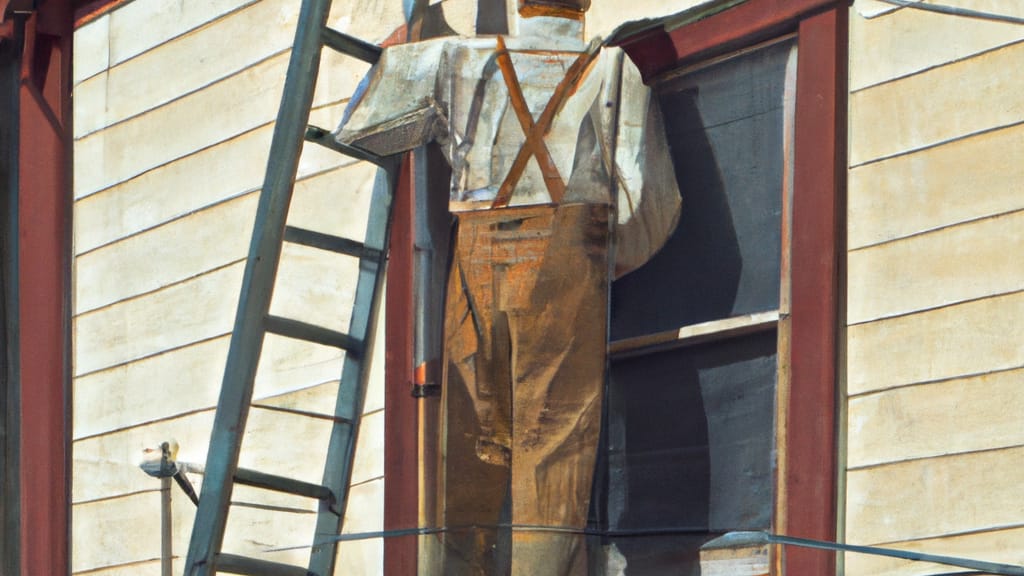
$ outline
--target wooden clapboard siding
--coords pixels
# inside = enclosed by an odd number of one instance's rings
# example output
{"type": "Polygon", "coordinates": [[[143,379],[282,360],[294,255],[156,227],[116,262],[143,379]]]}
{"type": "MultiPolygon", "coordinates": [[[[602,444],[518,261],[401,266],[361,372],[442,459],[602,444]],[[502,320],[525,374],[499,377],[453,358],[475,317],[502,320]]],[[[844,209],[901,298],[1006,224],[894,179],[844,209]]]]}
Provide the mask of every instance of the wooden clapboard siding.
{"type": "Polygon", "coordinates": [[[385,552],[383,539],[378,538],[340,542],[336,558],[336,574],[349,574],[371,576],[379,576],[381,572],[379,567],[385,564],[385,552]]]}
{"type": "Polygon", "coordinates": [[[1009,526],[1020,526],[1024,513],[1024,466],[1019,465],[1024,454],[1024,447],[1015,447],[914,460],[853,470],[848,473],[847,538],[852,542],[888,543],[994,529],[1009,526]]]}
{"type": "Polygon", "coordinates": [[[220,337],[186,346],[182,348],[80,377],[75,380],[75,407],[73,436],[76,440],[167,418],[171,414],[181,414],[213,406],[216,402],[228,347],[229,336],[220,337]],[[156,386],[165,375],[174,373],[176,382],[174,386],[156,386]],[[139,386],[140,382],[152,382],[152,386],[139,386]]]}
{"type": "MultiPolygon", "coordinates": [[[[1024,432],[1019,423],[1024,356],[1024,271],[1017,256],[1024,247],[1024,173],[1015,159],[1024,155],[1024,85],[1016,71],[1024,54],[1024,28],[909,9],[885,11],[870,20],[857,15],[871,4],[858,0],[851,11],[850,173],[849,177],[846,362],[847,403],[845,539],[851,543],[888,545],[934,553],[1016,563],[1023,560],[1015,550],[1022,524],[1024,432]]],[[[911,575],[938,572],[938,568],[847,553],[846,575],[911,575]]],[[[1017,2],[948,0],[947,4],[1020,16],[1023,8],[1017,2]]]]}
{"type": "MultiPolygon", "coordinates": [[[[185,346],[192,342],[223,335],[230,332],[244,264],[240,262],[214,272],[163,289],[148,295],[126,301],[76,317],[74,328],[77,336],[75,365],[77,374],[85,374],[164,352],[169,349],[185,346]]],[[[87,289],[79,284],[78,290],[87,289]]]]}
{"type": "MultiPolygon", "coordinates": [[[[101,102],[103,106],[79,106],[76,111],[75,133],[81,137],[170,102],[239,73],[265,59],[285,53],[290,49],[298,14],[295,4],[286,0],[262,0],[225,16],[217,21],[113,66],[84,80],[76,86],[76,98],[83,102],[101,102]]],[[[369,68],[366,64],[348,60],[355,76],[359,77],[369,68]]],[[[337,61],[327,61],[326,67],[332,69],[335,78],[326,78],[327,82],[337,81],[339,57],[327,56],[337,61]]],[[[93,34],[86,37],[86,49],[96,43],[93,34]]]]}
{"type": "MultiPolygon", "coordinates": [[[[75,83],[76,278],[73,511],[75,573],[111,575],[159,573],[159,483],[136,468],[143,447],[174,436],[181,444],[181,461],[204,462],[253,220],[256,194],[261,186],[298,8],[292,0],[216,0],[170,4],[161,0],[132,0],[92,20],[78,30],[75,83]]],[[[272,335],[267,338],[256,383],[255,400],[266,407],[251,412],[240,465],[315,482],[320,480],[330,420],[297,416],[287,410],[331,413],[343,355],[338,349],[305,344],[272,335]]],[[[303,152],[289,223],[311,229],[358,238],[363,234],[375,168],[312,145],[303,152]]],[[[354,261],[293,245],[286,249],[272,311],[345,328],[354,286],[354,261]]],[[[235,501],[291,509],[280,513],[246,506],[233,510],[224,549],[303,565],[309,548],[267,553],[266,549],[311,544],[315,501],[239,486],[235,501]]],[[[382,527],[384,396],[382,377],[383,345],[374,349],[364,423],[357,445],[350,501],[351,529],[382,527]]],[[[326,51],[310,122],[331,128],[340,120],[349,96],[368,66],[326,51]]],[[[372,41],[383,40],[402,23],[401,4],[368,0],[335,1],[330,25],[372,41]]],[[[384,546],[379,539],[343,545],[339,570],[355,574],[379,574],[384,546]]],[[[174,547],[179,556],[187,547],[195,508],[174,488],[174,547]]]]}
{"type": "Polygon", "coordinates": [[[1024,268],[1021,257],[1024,252],[1024,210],[944,228],[933,232],[850,252],[848,260],[849,282],[848,319],[851,324],[860,323],[1017,291],[1024,287],[1024,268]]]}
{"type": "Polygon", "coordinates": [[[210,0],[205,2],[168,4],[160,0],[134,0],[93,19],[75,31],[74,83],[79,83],[94,75],[220,17],[254,2],[254,0],[210,0]],[[152,16],[160,12],[164,17],[157,19],[152,16]]]}
{"type": "Polygon", "coordinates": [[[1019,419],[1024,410],[1024,396],[1022,389],[1024,370],[1018,369],[927,384],[896,388],[851,398],[848,409],[849,433],[856,441],[850,444],[847,463],[850,469],[956,453],[989,450],[1007,446],[1024,445],[1024,428],[1019,419]]]}
{"type": "MultiPolygon", "coordinates": [[[[161,563],[159,559],[153,559],[147,561],[131,562],[124,565],[109,567],[96,570],[90,570],[86,576],[161,576],[161,563]]],[[[175,573],[182,571],[175,567],[175,573]]]]}
{"type": "MultiPolygon", "coordinates": [[[[1019,25],[999,21],[968,20],[921,10],[897,9],[875,19],[851,26],[850,44],[851,52],[850,90],[856,91],[979,54],[1024,39],[1024,29],[1019,25]]],[[[941,4],[1013,16],[1024,17],[1024,5],[1016,0],[944,0],[941,4]]],[[[868,4],[859,0],[853,18],[859,18],[859,12],[872,13],[862,8],[868,4]]]]}
{"type": "Polygon", "coordinates": [[[853,168],[849,177],[848,232],[850,249],[856,249],[972,220],[1024,209],[1024,164],[1007,151],[1024,150],[1024,125],[1016,125],[973,136],[923,151],[853,168]],[[893,217],[877,217],[881,213],[893,217]]]}
{"type": "MultiPolygon", "coordinates": [[[[890,545],[896,548],[929,553],[940,551],[944,554],[973,559],[1014,564],[1021,564],[1020,542],[1024,536],[1024,528],[1016,527],[946,537],[903,542],[895,542],[890,545]]],[[[903,560],[858,554],[846,554],[846,567],[849,574],[862,574],[874,576],[926,576],[954,571],[952,567],[920,562],[909,563],[903,560]]]]}
{"type": "Polygon", "coordinates": [[[348,329],[359,270],[359,260],[312,248],[288,243],[283,250],[275,292],[269,312],[277,316],[296,319],[309,323],[331,326],[344,332],[348,329]]]}
{"type": "MultiPolygon", "coordinates": [[[[194,458],[188,458],[193,461],[205,459],[205,441],[212,422],[212,408],[200,412],[135,426],[76,441],[74,475],[83,481],[75,483],[72,498],[76,505],[150,491],[159,486],[136,467],[142,446],[152,444],[149,440],[175,436],[194,458]]],[[[320,468],[309,464],[318,462],[329,428],[329,421],[277,411],[254,409],[250,417],[250,426],[246,433],[241,465],[316,482],[321,472],[320,468]]],[[[357,457],[352,479],[353,485],[368,482],[383,477],[383,411],[377,410],[366,414],[363,431],[356,446],[357,457]]],[[[233,500],[315,511],[316,503],[308,499],[280,493],[270,493],[250,488],[237,488],[233,500]]],[[[291,393],[259,404],[288,405],[288,396],[319,397],[321,404],[333,400],[335,383],[291,393]]]]}
{"type": "Polygon", "coordinates": [[[190,31],[214,21],[226,14],[252,4],[255,0],[209,0],[199,3],[175,3],[169,4],[162,0],[134,0],[112,10],[107,16],[110,20],[109,28],[110,32],[109,49],[111,67],[160,45],[173,40],[190,31]]]}
{"type": "MultiPolygon", "coordinates": [[[[254,219],[258,193],[254,191],[151,229],[144,234],[136,234],[81,255],[77,259],[78,280],[91,288],[79,294],[77,305],[80,314],[170,285],[226,265],[245,257],[254,219]],[[134,271],[129,275],[119,273],[126,269],[134,271]]],[[[365,164],[357,164],[308,179],[297,190],[296,205],[300,209],[291,223],[308,228],[337,233],[340,227],[350,234],[360,234],[365,227],[364,222],[346,224],[340,212],[325,210],[324,206],[337,205],[342,198],[350,198],[354,204],[344,217],[365,219],[368,202],[358,205],[358,200],[368,200],[373,185],[373,169],[365,164]]],[[[292,259],[303,259],[324,267],[323,276],[338,281],[353,278],[352,270],[346,270],[342,276],[332,276],[331,271],[341,265],[355,266],[355,261],[339,258],[335,255],[309,249],[289,249],[283,265],[289,268],[285,275],[290,281],[297,279],[290,271],[292,259]]],[[[301,284],[295,288],[301,295],[316,287],[301,284]]],[[[344,313],[344,308],[333,308],[335,315],[344,313]]],[[[346,286],[349,296],[355,286],[346,286]]],[[[289,289],[282,294],[294,294],[289,289]]]]}
{"type": "MultiPolygon", "coordinates": [[[[269,123],[209,147],[202,148],[184,157],[79,200],[76,205],[76,249],[82,253],[233,197],[257,190],[262,185],[263,171],[254,167],[265,160],[268,154],[273,125],[269,123]]],[[[300,163],[298,177],[304,179],[351,163],[349,159],[326,149],[311,146],[304,150],[300,163]]],[[[311,123],[330,126],[343,112],[344,104],[335,104],[315,109],[311,117],[311,123]]],[[[297,196],[301,195],[301,184],[297,190],[297,196]]]]}
{"type": "Polygon", "coordinates": [[[153,229],[144,234],[135,235],[79,257],[76,262],[77,280],[90,288],[79,293],[76,305],[79,313],[87,313],[164,287],[238,261],[246,256],[257,202],[257,193],[251,193],[153,229]]]}
{"type": "MultiPolygon", "coordinates": [[[[188,413],[209,408],[215,404],[224,367],[229,338],[226,334],[212,339],[193,343],[138,360],[125,363],[80,377],[76,381],[76,413],[74,437],[80,439],[167,418],[171,415],[188,413]],[[173,385],[163,385],[169,374],[173,374],[173,385]],[[153,383],[147,387],[139,383],[153,383]]],[[[268,402],[288,392],[322,386],[335,381],[340,373],[342,354],[333,348],[307,346],[295,341],[271,335],[267,340],[255,386],[255,398],[268,402]]],[[[378,378],[379,367],[375,363],[365,408],[367,412],[383,408],[383,393],[378,378]]]]}
{"type": "MultiPolygon", "coordinates": [[[[85,136],[76,141],[76,196],[81,197],[101,190],[221,141],[229,139],[275,119],[289,54],[284,53],[261,62],[215,84],[132,118],[131,122],[123,122],[85,136]]],[[[335,81],[320,85],[313,104],[321,105],[346,99],[356,87],[363,66],[348,59],[347,70],[339,70],[335,81]]],[[[87,102],[83,106],[103,106],[102,102],[87,102]]]]}
{"type": "Polygon", "coordinates": [[[110,62],[109,41],[109,28],[110,20],[107,14],[83,26],[77,28],[74,33],[73,42],[73,52],[72,75],[73,83],[77,85],[86,79],[107,69],[110,62]]]}
{"type": "Polygon", "coordinates": [[[116,65],[83,81],[76,86],[76,99],[101,100],[104,105],[95,110],[78,107],[75,118],[75,133],[80,137],[162,105],[244,70],[259,61],[283,52],[290,48],[298,13],[293,4],[284,0],[263,0],[225,16],[214,25],[208,25],[116,65]]]}
{"type": "Polygon", "coordinates": [[[854,395],[900,386],[955,378],[1024,366],[1024,345],[1019,337],[1024,309],[1024,292],[1009,294],[908,315],[849,327],[847,343],[848,355],[848,393],[854,395]]]}
{"type": "MultiPolygon", "coordinates": [[[[213,418],[212,409],[207,409],[202,412],[169,418],[164,420],[108,433],[76,441],[73,477],[72,501],[77,505],[94,501],[105,500],[159,488],[159,481],[153,480],[137,468],[142,448],[155,443],[168,436],[174,436],[186,452],[179,455],[194,461],[203,461],[191,458],[191,454],[200,454],[205,459],[205,438],[209,433],[213,418]]],[[[159,514],[159,507],[146,509],[151,514],[159,514]]],[[[159,526],[156,522],[153,528],[159,531],[159,526]]]]}
{"type": "Polygon", "coordinates": [[[74,543],[72,565],[72,572],[149,560],[160,557],[160,536],[159,521],[153,522],[154,515],[159,520],[159,503],[160,495],[157,490],[118,498],[74,505],[72,517],[72,539],[74,543]]]}
{"type": "MultiPolygon", "coordinates": [[[[1024,55],[1024,41],[971,57],[851,94],[850,101],[850,162],[852,166],[941,144],[955,139],[1021,122],[1024,117],[1024,76],[1008,72],[1017,68],[1024,55]]],[[[959,28],[964,35],[972,32],[968,24],[959,28]]]]}

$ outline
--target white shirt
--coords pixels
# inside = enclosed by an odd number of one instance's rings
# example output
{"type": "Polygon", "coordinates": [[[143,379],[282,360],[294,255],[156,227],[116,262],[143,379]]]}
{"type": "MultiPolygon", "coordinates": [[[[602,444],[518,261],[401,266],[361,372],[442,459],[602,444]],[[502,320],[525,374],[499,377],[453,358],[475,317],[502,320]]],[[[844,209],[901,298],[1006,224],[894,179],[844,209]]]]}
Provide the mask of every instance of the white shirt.
{"type": "MultiPolygon", "coordinates": [[[[509,89],[497,64],[497,38],[467,39],[445,38],[387,48],[353,99],[336,136],[339,141],[385,157],[434,141],[440,143],[452,168],[450,209],[454,211],[489,208],[526,138],[510,99],[509,89]]],[[[666,242],[678,220],[680,197],[657,103],[632,64],[617,48],[603,48],[556,113],[544,142],[566,188],[562,203],[603,203],[615,207],[615,270],[618,277],[642,265],[666,242]]],[[[507,39],[508,51],[526,103],[535,123],[584,46],[561,39],[555,49],[540,49],[541,45],[552,46],[552,40],[507,39]]],[[[549,203],[551,199],[535,157],[531,159],[513,191],[510,205],[549,203]]]]}

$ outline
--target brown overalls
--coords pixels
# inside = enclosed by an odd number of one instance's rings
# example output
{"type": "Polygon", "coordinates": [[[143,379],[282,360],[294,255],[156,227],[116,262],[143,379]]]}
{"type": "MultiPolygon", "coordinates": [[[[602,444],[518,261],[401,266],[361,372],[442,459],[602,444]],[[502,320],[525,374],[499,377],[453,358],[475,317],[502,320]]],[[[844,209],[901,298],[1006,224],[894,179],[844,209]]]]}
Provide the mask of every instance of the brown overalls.
{"type": "MultiPolygon", "coordinates": [[[[445,318],[445,368],[443,392],[442,473],[439,496],[444,526],[444,575],[581,575],[586,573],[584,537],[579,533],[586,525],[600,426],[606,357],[610,227],[610,207],[605,204],[561,204],[556,181],[549,189],[553,203],[504,208],[510,194],[501,194],[490,209],[454,213],[457,229],[448,284],[445,318]]],[[[518,89],[510,60],[498,56],[515,107],[518,89]]],[[[524,131],[543,131],[544,116],[535,124],[522,117],[524,131]]],[[[510,192],[519,177],[511,173],[501,188],[510,192]]],[[[532,141],[539,163],[546,149],[532,141]]]]}

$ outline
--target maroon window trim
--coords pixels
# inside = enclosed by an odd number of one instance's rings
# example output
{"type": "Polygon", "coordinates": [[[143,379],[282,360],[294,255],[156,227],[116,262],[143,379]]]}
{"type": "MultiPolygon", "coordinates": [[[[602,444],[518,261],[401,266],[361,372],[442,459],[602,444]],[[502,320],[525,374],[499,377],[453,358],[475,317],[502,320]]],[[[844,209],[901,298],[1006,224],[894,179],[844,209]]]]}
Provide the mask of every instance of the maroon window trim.
{"type": "Polygon", "coordinates": [[[42,1],[25,21],[18,107],[18,211],[17,268],[18,324],[14,338],[18,338],[18,376],[13,385],[20,386],[19,456],[14,468],[19,476],[20,533],[18,542],[20,574],[70,574],[70,414],[71,396],[70,297],[72,193],[71,188],[71,89],[72,8],[69,0],[42,1]]]}
{"type": "MultiPolygon", "coordinates": [[[[774,526],[778,533],[833,542],[836,537],[837,513],[837,382],[838,334],[841,300],[839,276],[843,252],[842,211],[845,204],[847,33],[848,0],[750,0],[738,6],[676,28],[657,27],[619,42],[649,82],[665,72],[785,33],[797,32],[799,51],[797,73],[791,259],[791,303],[789,361],[789,387],[781,413],[785,415],[784,431],[780,437],[779,494],[774,526]]],[[[784,574],[835,574],[835,557],[831,552],[789,547],[782,553],[784,574]]]]}
{"type": "Polygon", "coordinates": [[[795,31],[801,20],[821,12],[846,8],[851,0],[749,0],[742,4],[691,23],[673,28],[668,24],[650,29],[633,37],[615,42],[623,47],[640,70],[646,83],[661,73],[691,62],[731,51],[786,32],[795,31]]]}
{"type": "MultiPolygon", "coordinates": [[[[414,180],[412,176],[412,157],[408,154],[403,162],[395,194],[388,264],[385,310],[385,422],[384,531],[414,528],[418,523],[418,446],[419,412],[416,398],[412,397],[413,351],[413,238],[414,180]]],[[[384,575],[389,576],[406,576],[416,574],[418,549],[416,536],[384,538],[384,575]]]]}
{"type": "MultiPolygon", "coordinates": [[[[791,295],[791,342],[789,406],[784,442],[788,454],[784,477],[778,480],[786,496],[785,529],[788,535],[832,541],[836,538],[837,513],[836,494],[837,462],[838,333],[841,305],[839,276],[844,245],[842,228],[845,203],[847,58],[847,9],[845,5],[800,21],[796,107],[791,295]]],[[[834,553],[790,547],[785,555],[788,574],[834,574],[834,553]]]]}

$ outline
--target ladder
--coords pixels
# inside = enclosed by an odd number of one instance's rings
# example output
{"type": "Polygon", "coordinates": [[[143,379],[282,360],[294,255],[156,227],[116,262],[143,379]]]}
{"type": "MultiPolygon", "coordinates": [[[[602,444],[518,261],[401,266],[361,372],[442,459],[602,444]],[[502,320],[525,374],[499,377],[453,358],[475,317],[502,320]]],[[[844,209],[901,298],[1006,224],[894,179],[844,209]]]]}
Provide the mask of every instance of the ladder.
{"type": "Polygon", "coordinates": [[[303,0],[260,197],[202,483],[199,501],[185,566],[185,576],[208,576],[219,572],[265,576],[329,576],[333,574],[337,543],[345,512],[356,438],[366,387],[370,350],[385,261],[392,199],[398,173],[398,159],[379,157],[335,142],[327,130],[308,125],[321,53],[325,46],[373,64],[380,56],[381,48],[327,28],[326,23],[331,0],[303,0]],[[322,483],[314,484],[238,467],[240,449],[253,393],[256,373],[264,337],[266,332],[339,348],[345,351],[322,483]],[[362,242],[285,225],[303,140],[318,143],[357,159],[375,163],[379,168],[371,200],[367,230],[362,242]],[[319,501],[314,538],[308,568],[220,552],[235,483],[312,498],[319,501]],[[268,314],[283,243],[292,242],[359,259],[359,273],[348,333],[268,314]]]}

